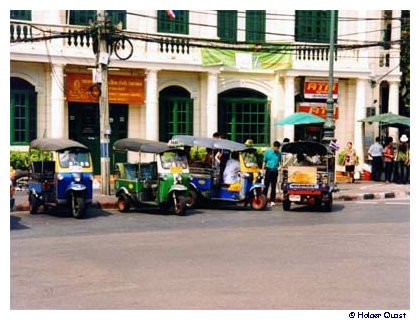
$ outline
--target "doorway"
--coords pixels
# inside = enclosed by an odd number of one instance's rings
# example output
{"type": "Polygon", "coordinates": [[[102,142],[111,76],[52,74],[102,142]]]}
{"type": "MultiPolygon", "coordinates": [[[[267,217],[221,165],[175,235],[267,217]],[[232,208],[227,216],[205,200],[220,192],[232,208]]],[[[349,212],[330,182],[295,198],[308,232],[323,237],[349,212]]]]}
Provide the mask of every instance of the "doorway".
{"type": "MultiPolygon", "coordinates": [[[[94,167],[94,174],[98,176],[101,172],[100,153],[100,139],[99,106],[98,104],[86,103],[69,103],[69,138],[79,142],[87,146],[92,154],[92,159],[94,167]]],[[[112,173],[116,161],[117,162],[127,162],[127,157],[125,153],[116,153],[115,160],[112,151],[112,146],[115,141],[119,139],[126,138],[128,134],[128,105],[124,104],[110,104],[109,115],[111,131],[109,148],[110,156],[110,169],[112,173]]]]}

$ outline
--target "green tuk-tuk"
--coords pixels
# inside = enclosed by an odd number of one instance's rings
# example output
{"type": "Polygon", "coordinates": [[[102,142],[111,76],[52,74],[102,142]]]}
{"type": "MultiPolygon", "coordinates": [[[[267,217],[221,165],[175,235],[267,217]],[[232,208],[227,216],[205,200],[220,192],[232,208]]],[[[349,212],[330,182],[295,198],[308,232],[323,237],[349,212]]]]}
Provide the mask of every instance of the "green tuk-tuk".
{"type": "Polygon", "coordinates": [[[139,207],[143,204],[159,206],[164,211],[171,209],[178,215],[182,215],[185,213],[188,194],[188,188],[190,180],[187,158],[184,150],[167,144],[166,143],[134,138],[127,138],[116,141],[113,145],[114,151],[129,151],[138,153],[139,163],[116,163],[116,172],[115,186],[116,196],[118,200],[118,208],[121,212],[125,212],[129,211],[131,207],[139,207]]]}

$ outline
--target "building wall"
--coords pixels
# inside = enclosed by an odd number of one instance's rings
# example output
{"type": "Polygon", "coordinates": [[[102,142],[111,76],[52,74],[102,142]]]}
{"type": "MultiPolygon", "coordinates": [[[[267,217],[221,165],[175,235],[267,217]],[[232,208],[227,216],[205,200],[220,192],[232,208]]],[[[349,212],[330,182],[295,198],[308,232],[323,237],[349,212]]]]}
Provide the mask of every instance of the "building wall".
{"type": "MultiPolygon", "coordinates": [[[[271,110],[271,141],[281,140],[286,136],[290,138],[291,129],[274,125],[275,120],[283,118],[288,103],[285,99],[290,92],[286,79],[291,78],[295,85],[294,94],[298,94],[299,83],[306,77],[328,77],[329,61],[310,58],[303,59],[294,54],[292,58],[292,68],[285,70],[244,70],[228,68],[223,66],[207,67],[202,66],[200,48],[190,47],[190,54],[184,53],[160,52],[158,43],[134,41],[134,54],[128,61],[121,61],[112,55],[109,67],[120,69],[113,74],[131,74],[144,75],[149,68],[157,68],[158,92],[171,85],[181,86],[189,92],[194,102],[194,135],[209,135],[208,103],[212,101],[211,95],[218,94],[233,88],[249,88],[260,92],[267,96],[271,110]],[[217,92],[208,92],[208,73],[217,73],[217,92]]],[[[386,52],[380,47],[363,48],[339,52],[338,57],[334,64],[334,76],[339,79],[339,118],[336,122],[335,135],[341,145],[350,140],[362,151],[363,138],[361,134],[376,135],[378,131],[371,128],[360,134],[357,119],[360,110],[356,110],[357,101],[365,101],[367,107],[373,105],[373,100],[379,100],[379,85],[381,81],[398,81],[400,74],[398,63],[399,46],[394,46],[389,52],[392,58],[389,66],[381,66],[378,58],[386,52]],[[357,82],[361,79],[370,79],[378,82],[375,87],[357,82]],[[362,94],[359,89],[365,88],[362,94]]],[[[52,116],[51,88],[56,80],[50,66],[60,64],[67,70],[74,68],[86,69],[95,65],[95,56],[92,51],[92,47],[68,45],[66,38],[46,41],[14,44],[11,48],[11,77],[15,76],[26,80],[35,86],[37,94],[38,114],[38,136],[50,136],[52,116]]],[[[351,21],[340,21],[338,30],[339,38],[344,40],[377,41],[382,37],[381,32],[366,32],[370,30],[380,30],[382,27],[380,19],[383,15],[382,11],[350,11],[339,11],[339,17],[357,17],[351,21]],[[368,17],[379,20],[364,20],[368,17]]],[[[266,12],[268,18],[272,14],[285,16],[279,20],[266,19],[266,42],[294,42],[294,22],[291,18],[295,12],[291,10],[274,10],[266,12]]],[[[217,14],[197,11],[190,11],[190,37],[195,38],[217,39],[217,14]]],[[[132,11],[151,18],[127,14],[127,31],[153,33],[157,33],[156,10],[132,11]]],[[[128,137],[145,137],[150,123],[146,123],[146,104],[129,106],[128,137]]],[[[33,10],[32,15],[32,23],[42,22],[50,25],[43,28],[59,31],[67,31],[66,22],[66,12],[62,10],[33,10]]],[[[238,41],[245,41],[245,11],[238,11],[238,41]]],[[[68,128],[67,102],[64,101],[63,136],[67,136],[68,128]]],[[[399,20],[392,20],[392,39],[399,39],[399,20]]],[[[393,11],[393,17],[398,17],[401,11],[393,11]]],[[[155,126],[160,124],[156,118],[155,126]]]]}

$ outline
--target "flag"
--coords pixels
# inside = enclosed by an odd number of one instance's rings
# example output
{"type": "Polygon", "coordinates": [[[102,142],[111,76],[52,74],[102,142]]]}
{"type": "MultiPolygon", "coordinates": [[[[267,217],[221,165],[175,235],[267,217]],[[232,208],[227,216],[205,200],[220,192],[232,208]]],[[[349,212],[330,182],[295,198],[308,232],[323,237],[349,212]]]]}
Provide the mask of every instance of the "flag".
{"type": "Polygon", "coordinates": [[[166,14],[169,19],[174,20],[176,18],[175,11],[171,10],[165,10],[166,14]]]}
{"type": "Polygon", "coordinates": [[[340,146],[335,142],[331,140],[329,145],[331,149],[335,150],[333,151],[338,151],[340,148],[340,146]]]}

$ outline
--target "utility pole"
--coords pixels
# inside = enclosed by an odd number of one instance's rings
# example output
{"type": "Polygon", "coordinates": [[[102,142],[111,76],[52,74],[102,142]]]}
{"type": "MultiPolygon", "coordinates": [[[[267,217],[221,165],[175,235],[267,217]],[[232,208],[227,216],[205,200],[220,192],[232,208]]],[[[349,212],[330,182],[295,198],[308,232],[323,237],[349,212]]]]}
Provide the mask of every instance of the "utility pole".
{"type": "Polygon", "coordinates": [[[331,142],[334,138],[335,122],[333,117],[334,109],[333,88],[334,84],[333,73],[333,69],[335,46],[335,17],[336,13],[335,10],[331,10],[330,25],[330,32],[329,55],[329,71],[328,92],[328,96],[326,101],[327,109],[327,115],[326,120],[324,124],[324,133],[323,142],[327,144],[327,143],[331,142]]]}
{"type": "Polygon", "coordinates": [[[107,44],[106,40],[107,26],[105,14],[105,10],[97,10],[97,20],[99,25],[98,36],[98,48],[96,64],[98,71],[98,78],[100,78],[101,84],[101,93],[99,102],[100,124],[100,147],[101,169],[101,186],[102,194],[106,195],[110,195],[110,168],[109,145],[110,140],[109,137],[111,133],[109,122],[109,111],[108,88],[108,69],[109,55],[107,51],[107,44]]]}

